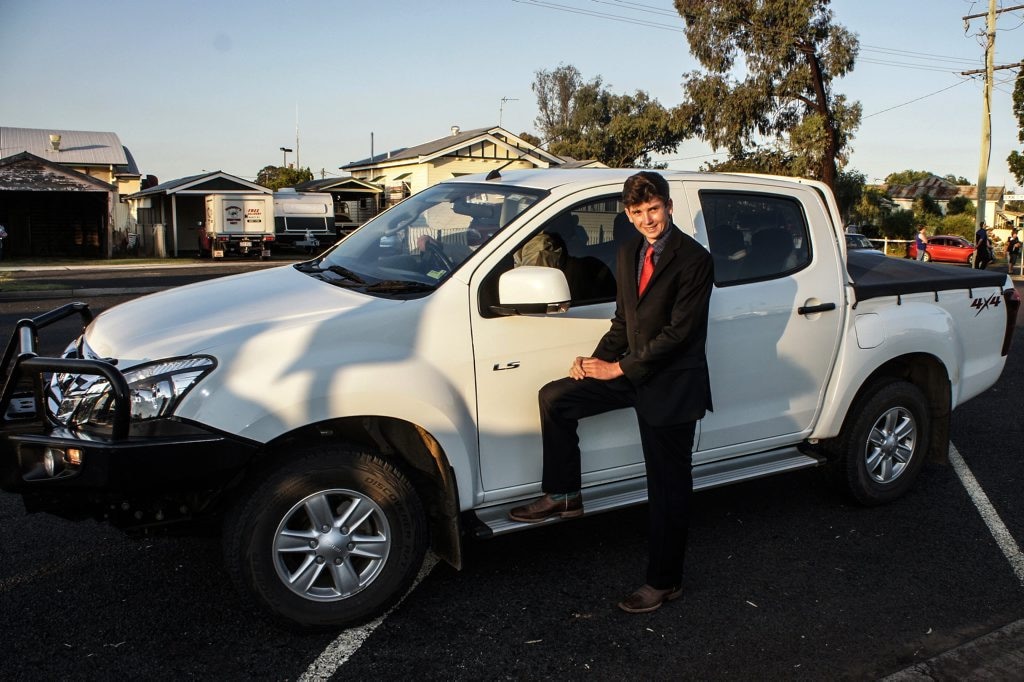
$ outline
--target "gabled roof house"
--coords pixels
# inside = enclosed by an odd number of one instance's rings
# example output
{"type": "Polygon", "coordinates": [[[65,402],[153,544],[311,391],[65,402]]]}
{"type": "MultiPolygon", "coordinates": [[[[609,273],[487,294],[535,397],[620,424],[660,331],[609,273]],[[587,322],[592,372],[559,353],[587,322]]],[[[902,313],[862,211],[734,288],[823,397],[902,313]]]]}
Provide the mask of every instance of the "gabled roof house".
{"type": "MultiPolygon", "coordinates": [[[[960,195],[977,204],[978,198],[978,187],[973,185],[957,185],[937,176],[932,175],[907,185],[896,185],[888,187],[887,193],[890,198],[900,209],[911,210],[915,200],[923,196],[929,196],[937,202],[944,214],[950,200],[960,195]]],[[[986,197],[985,220],[987,225],[996,226],[996,216],[1003,212],[1005,187],[990,187],[986,187],[986,197]]]]}
{"type": "Polygon", "coordinates": [[[340,169],[350,173],[353,178],[383,187],[387,205],[448,178],[477,173],[485,173],[500,167],[518,169],[559,167],[565,164],[566,160],[498,126],[463,131],[457,126],[452,126],[449,135],[411,147],[396,149],[344,165],[340,169]]]}

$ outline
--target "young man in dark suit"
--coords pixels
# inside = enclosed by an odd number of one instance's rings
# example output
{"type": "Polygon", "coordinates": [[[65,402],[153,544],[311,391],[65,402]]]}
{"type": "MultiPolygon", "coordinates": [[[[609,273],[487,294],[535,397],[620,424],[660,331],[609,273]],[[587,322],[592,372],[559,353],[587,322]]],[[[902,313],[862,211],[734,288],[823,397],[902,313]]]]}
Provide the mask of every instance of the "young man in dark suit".
{"type": "Polygon", "coordinates": [[[644,171],[627,178],[623,188],[624,211],[638,233],[618,246],[616,310],[609,330],[601,339],[591,357],[576,357],[567,376],[542,387],[540,397],[544,462],[541,498],[511,511],[510,519],[533,524],[555,516],[568,519],[582,515],[581,466],[577,427],[579,419],[632,405],[636,410],[647,471],[649,507],[649,558],[646,583],[618,604],[628,613],[647,613],[680,596],[692,479],[692,449],[696,423],[712,405],[705,349],[713,272],[712,257],[701,245],[671,224],[672,206],[668,182],[658,173],[644,171]]]}

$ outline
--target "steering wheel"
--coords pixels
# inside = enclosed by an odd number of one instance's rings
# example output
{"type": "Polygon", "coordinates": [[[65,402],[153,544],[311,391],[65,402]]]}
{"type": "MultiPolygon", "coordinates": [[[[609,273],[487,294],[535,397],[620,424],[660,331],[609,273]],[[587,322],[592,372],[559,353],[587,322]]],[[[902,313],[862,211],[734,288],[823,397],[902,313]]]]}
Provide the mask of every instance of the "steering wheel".
{"type": "Polygon", "coordinates": [[[430,239],[425,242],[422,255],[423,261],[431,270],[436,269],[428,266],[435,265],[440,266],[446,273],[454,270],[454,263],[435,240],[430,239]]]}

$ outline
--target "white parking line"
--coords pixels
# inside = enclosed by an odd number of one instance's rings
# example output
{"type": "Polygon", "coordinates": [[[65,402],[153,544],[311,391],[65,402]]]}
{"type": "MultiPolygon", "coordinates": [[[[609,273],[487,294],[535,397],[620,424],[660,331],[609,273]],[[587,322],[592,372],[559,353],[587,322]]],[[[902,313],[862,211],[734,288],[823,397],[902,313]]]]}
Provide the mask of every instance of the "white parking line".
{"type": "Polygon", "coordinates": [[[374,620],[362,626],[345,630],[329,645],[298,679],[299,682],[307,682],[327,680],[357,651],[364,642],[404,600],[429,573],[438,561],[436,556],[430,552],[426,557],[420,571],[409,590],[392,608],[374,620]]]}
{"type": "Polygon", "coordinates": [[[1015,574],[1024,587],[1024,555],[1000,517],[954,445],[950,442],[949,453],[950,460],[957,474],[994,538],[1008,560],[1015,574]]]}
{"type": "MultiPolygon", "coordinates": [[[[437,563],[436,555],[428,554],[420,571],[409,590],[398,603],[378,618],[362,626],[345,630],[330,644],[299,678],[299,682],[309,682],[327,680],[357,651],[365,641],[404,600],[429,573],[437,563]]],[[[950,461],[967,492],[1022,585],[1024,587],[1024,555],[954,445],[950,442],[949,453],[950,461]]]]}

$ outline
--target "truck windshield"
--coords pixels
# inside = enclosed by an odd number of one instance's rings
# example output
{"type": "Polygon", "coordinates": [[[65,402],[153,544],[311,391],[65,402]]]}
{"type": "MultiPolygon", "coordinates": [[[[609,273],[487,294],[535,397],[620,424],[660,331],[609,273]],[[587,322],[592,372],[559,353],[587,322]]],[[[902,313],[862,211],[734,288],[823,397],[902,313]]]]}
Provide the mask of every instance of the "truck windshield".
{"type": "Polygon", "coordinates": [[[546,192],[496,185],[451,183],[435,185],[413,196],[369,221],[320,259],[300,266],[301,270],[346,287],[364,289],[369,293],[386,294],[405,293],[423,295],[447,278],[481,246],[542,197],[546,192]]]}

